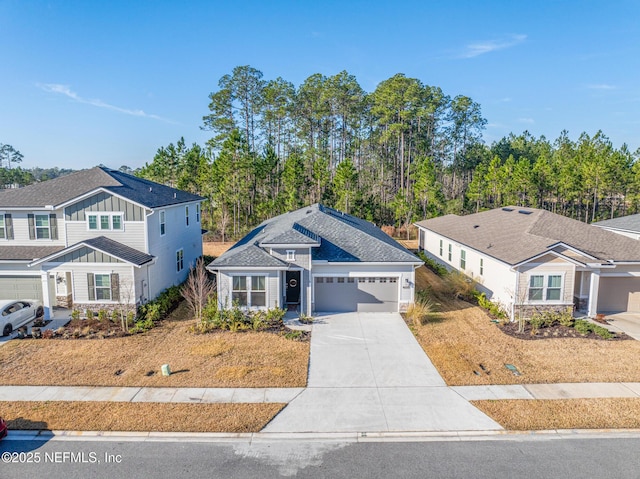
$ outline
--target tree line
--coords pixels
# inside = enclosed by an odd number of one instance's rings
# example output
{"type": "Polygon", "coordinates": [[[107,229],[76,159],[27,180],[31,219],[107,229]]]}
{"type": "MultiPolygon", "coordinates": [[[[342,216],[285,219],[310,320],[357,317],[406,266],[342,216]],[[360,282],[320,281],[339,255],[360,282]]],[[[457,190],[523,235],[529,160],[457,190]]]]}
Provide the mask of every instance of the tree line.
{"type": "MultiPolygon", "coordinates": [[[[637,212],[640,201],[640,151],[631,152],[625,144],[616,149],[603,132],[583,133],[574,142],[564,130],[555,141],[525,133],[513,133],[487,146],[481,136],[487,122],[478,103],[463,95],[448,96],[442,89],[399,73],[379,83],[373,92],[365,92],[354,76],[345,71],[332,76],[313,74],[297,86],[282,78],[265,80],[261,71],[249,66],[239,66],[219,80],[217,89],[209,94],[208,110],[201,127],[212,134],[206,145],[187,145],[183,138],[157,150],[153,160],[133,172],[137,175],[202,195],[205,226],[223,238],[237,238],[265,219],[317,201],[382,225],[405,226],[417,220],[450,213],[464,214],[507,205],[539,207],[588,222],[637,212]]],[[[125,165],[119,169],[131,172],[125,165]]]]}

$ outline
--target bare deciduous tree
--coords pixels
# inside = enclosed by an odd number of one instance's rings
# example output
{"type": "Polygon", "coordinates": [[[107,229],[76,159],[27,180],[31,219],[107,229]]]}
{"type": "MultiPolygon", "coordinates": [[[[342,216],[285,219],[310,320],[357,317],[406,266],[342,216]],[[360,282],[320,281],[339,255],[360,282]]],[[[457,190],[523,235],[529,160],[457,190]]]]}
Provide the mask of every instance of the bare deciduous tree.
{"type": "Polygon", "coordinates": [[[215,283],[209,279],[203,258],[199,258],[194,266],[191,267],[189,275],[185,283],[182,288],[182,293],[197,322],[202,321],[203,310],[206,306],[210,296],[214,294],[215,290],[215,283]]]}

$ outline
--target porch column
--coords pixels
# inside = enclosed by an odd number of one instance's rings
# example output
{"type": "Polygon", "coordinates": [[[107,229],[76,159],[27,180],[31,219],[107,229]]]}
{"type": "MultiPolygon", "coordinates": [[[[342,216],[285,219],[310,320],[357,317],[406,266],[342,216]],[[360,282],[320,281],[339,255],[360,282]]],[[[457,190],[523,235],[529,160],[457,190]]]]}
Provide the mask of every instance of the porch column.
{"type": "Polygon", "coordinates": [[[53,310],[51,307],[51,302],[49,292],[49,287],[48,283],[49,279],[48,277],[49,275],[47,271],[42,271],[41,274],[42,291],[44,314],[44,319],[52,319],[54,316],[53,310]]]}
{"type": "Polygon", "coordinates": [[[599,286],[600,272],[592,271],[591,273],[589,295],[588,300],[588,304],[587,315],[590,317],[595,317],[597,310],[597,303],[599,290],[599,286]]]}

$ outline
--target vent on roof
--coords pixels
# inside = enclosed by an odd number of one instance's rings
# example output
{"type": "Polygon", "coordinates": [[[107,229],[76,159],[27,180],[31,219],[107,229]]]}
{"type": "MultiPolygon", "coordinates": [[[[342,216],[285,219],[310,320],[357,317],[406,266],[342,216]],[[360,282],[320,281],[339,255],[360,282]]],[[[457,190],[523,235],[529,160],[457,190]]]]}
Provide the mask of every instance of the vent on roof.
{"type": "Polygon", "coordinates": [[[528,215],[532,214],[532,211],[522,210],[517,211],[521,214],[528,215]]]}
{"type": "Polygon", "coordinates": [[[479,228],[479,225],[474,225],[473,227],[474,229],[479,228]]]}
{"type": "Polygon", "coordinates": [[[512,212],[513,210],[513,208],[508,208],[504,207],[503,209],[502,207],[502,210],[508,212],[512,212]]]}

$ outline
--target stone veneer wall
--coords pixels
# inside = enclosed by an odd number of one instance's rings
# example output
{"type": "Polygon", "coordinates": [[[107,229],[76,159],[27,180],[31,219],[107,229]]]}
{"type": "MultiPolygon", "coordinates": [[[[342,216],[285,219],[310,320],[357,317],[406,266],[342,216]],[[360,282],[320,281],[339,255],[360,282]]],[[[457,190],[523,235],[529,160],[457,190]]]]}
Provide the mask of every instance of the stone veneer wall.
{"type": "Polygon", "coordinates": [[[56,296],[56,301],[57,305],[64,308],[71,309],[73,306],[73,301],[72,296],[73,295],[70,294],[61,296],[60,295],[56,296]]]}

